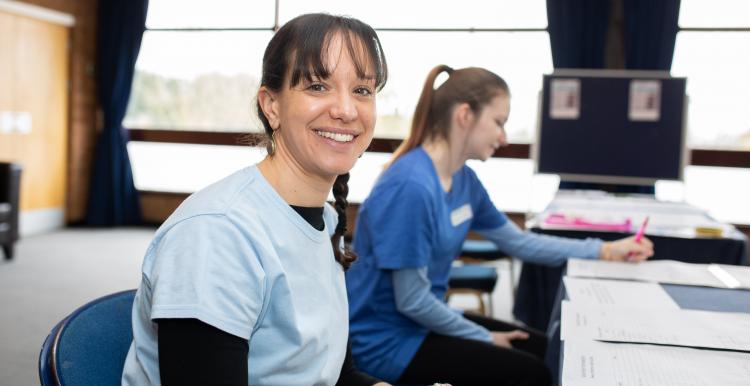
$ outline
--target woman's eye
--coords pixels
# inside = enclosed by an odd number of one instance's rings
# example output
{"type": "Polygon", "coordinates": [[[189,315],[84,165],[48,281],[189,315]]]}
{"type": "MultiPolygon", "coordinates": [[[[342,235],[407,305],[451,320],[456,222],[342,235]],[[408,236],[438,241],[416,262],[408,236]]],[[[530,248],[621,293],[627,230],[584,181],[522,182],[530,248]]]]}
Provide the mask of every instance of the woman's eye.
{"type": "Polygon", "coordinates": [[[369,88],[365,87],[359,87],[355,89],[355,93],[365,96],[369,96],[373,94],[371,90],[369,88]]]}
{"type": "Polygon", "coordinates": [[[318,92],[325,91],[325,86],[319,83],[314,83],[308,86],[308,88],[309,90],[318,92]]]}

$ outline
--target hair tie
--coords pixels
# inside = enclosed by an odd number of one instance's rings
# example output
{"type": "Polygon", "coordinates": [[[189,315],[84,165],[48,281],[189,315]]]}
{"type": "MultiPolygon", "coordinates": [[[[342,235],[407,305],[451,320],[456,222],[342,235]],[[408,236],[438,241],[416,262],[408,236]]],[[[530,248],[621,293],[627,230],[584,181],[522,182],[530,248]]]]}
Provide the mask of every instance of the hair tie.
{"type": "Polygon", "coordinates": [[[443,65],[443,67],[441,71],[435,76],[435,80],[433,83],[433,90],[436,90],[444,84],[450,77],[454,70],[454,69],[446,65],[443,65]],[[448,75],[445,79],[440,79],[443,72],[447,74],[448,75]]]}

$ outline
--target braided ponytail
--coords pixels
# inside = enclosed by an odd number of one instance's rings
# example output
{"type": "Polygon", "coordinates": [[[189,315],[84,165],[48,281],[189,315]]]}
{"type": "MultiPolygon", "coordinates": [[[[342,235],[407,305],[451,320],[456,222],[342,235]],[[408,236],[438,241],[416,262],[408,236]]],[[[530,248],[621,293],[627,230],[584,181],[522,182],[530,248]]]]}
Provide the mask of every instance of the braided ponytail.
{"type": "Polygon", "coordinates": [[[337,176],[333,186],[334,206],[338,216],[338,222],[334,233],[331,238],[331,241],[336,261],[343,266],[346,271],[357,258],[357,254],[347,246],[341,246],[343,237],[346,232],[347,219],[346,215],[348,188],[349,172],[341,175],[337,176]]]}

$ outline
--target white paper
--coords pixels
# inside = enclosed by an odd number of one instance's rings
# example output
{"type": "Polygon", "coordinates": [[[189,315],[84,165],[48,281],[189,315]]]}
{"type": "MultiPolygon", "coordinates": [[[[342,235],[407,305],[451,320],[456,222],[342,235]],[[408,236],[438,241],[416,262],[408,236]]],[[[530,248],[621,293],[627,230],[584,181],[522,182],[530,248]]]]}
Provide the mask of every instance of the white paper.
{"type": "Polygon", "coordinates": [[[750,289],[750,267],[743,266],[717,264],[714,265],[719,267],[733,277],[739,284],[738,288],[750,289]]]}
{"type": "Polygon", "coordinates": [[[563,280],[570,301],[583,305],[596,306],[610,306],[640,308],[650,308],[679,309],[679,307],[659,284],[627,281],[576,278],[565,276],[563,280]]]}
{"type": "Polygon", "coordinates": [[[551,79],[550,109],[549,113],[551,119],[578,119],[580,115],[580,81],[577,79],[551,79]]]}
{"type": "Polygon", "coordinates": [[[639,263],[619,262],[596,260],[568,259],[567,275],[573,277],[603,278],[687,285],[721,288],[743,288],[750,289],[750,267],[708,264],[698,264],[669,260],[644,261],[639,263]]]}
{"type": "Polygon", "coordinates": [[[724,351],[702,350],[689,348],[618,343],[610,343],[582,340],[567,340],[564,347],[564,359],[562,373],[562,386],[644,386],[648,385],[661,386],[747,386],[750,382],[750,354],[724,351]]]}
{"type": "Polygon", "coordinates": [[[630,82],[629,105],[629,119],[633,121],[659,121],[660,117],[661,93],[661,83],[657,80],[633,80],[630,82]]]}
{"type": "Polygon", "coordinates": [[[750,351],[750,313],[729,313],[693,310],[674,310],[584,306],[566,301],[562,305],[561,328],[561,340],[574,339],[598,340],[616,342],[647,343],[694,347],[750,351]]]}
{"type": "Polygon", "coordinates": [[[672,237],[691,238],[700,237],[696,232],[696,228],[704,228],[717,229],[726,237],[733,233],[731,225],[721,223],[713,219],[703,210],[685,203],[658,201],[652,198],[640,197],[619,197],[606,194],[602,192],[586,192],[574,191],[572,192],[558,192],[555,198],[538,218],[537,223],[529,226],[537,226],[545,229],[556,228],[545,224],[543,220],[551,213],[559,213],[567,216],[580,218],[594,221],[631,219],[632,228],[631,232],[635,232],[645,218],[649,216],[649,223],[645,233],[649,235],[660,235],[672,237]]]}

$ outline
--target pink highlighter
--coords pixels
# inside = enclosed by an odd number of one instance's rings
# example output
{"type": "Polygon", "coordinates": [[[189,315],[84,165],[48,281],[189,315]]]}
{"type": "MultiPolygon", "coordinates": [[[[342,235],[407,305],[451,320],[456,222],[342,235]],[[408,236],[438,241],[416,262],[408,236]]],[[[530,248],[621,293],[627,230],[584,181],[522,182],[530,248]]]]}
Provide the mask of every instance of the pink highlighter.
{"type": "MultiPolygon", "coordinates": [[[[636,233],[634,241],[639,244],[641,240],[642,239],[645,232],[646,227],[648,223],[649,218],[647,215],[642,224],[636,233]]],[[[632,252],[628,252],[628,260],[630,260],[629,257],[633,256],[633,252],[631,251],[632,252]]]]}
{"type": "Polygon", "coordinates": [[[644,234],[647,225],[649,220],[649,218],[647,215],[642,224],[638,230],[635,237],[635,242],[640,242],[644,234]]]}

